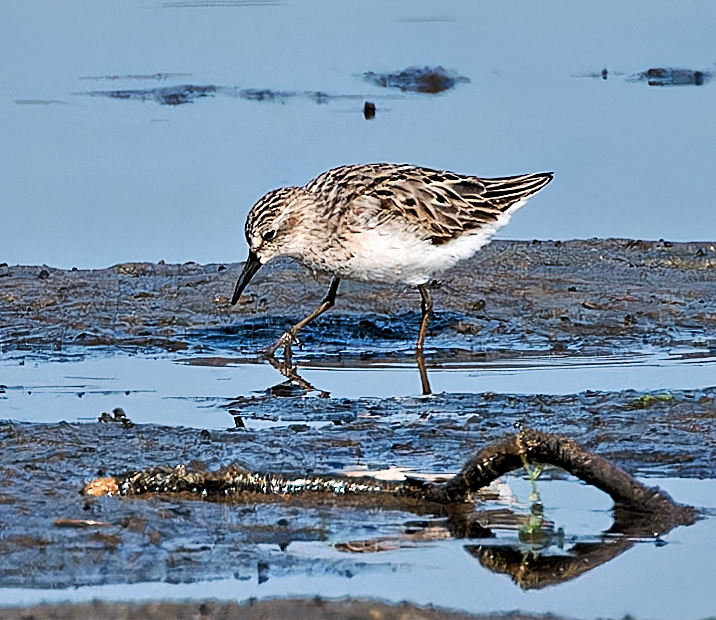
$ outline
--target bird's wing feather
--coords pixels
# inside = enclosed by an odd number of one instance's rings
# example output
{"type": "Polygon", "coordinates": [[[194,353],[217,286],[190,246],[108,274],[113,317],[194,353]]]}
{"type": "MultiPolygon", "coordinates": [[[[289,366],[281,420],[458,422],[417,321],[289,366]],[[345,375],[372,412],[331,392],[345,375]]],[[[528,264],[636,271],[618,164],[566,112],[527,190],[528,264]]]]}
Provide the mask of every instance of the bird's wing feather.
{"type": "Polygon", "coordinates": [[[360,226],[368,222],[377,226],[392,220],[404,220],[408,227],[422,231],[435,244],[445,243],[469,231],[475,231],[493,223],[514,204],[539,190],[551,180],[552,174],[532,174],[496,179],[484,179],[407,165],[385,164],[371,164],[338,168],[322,174],[307,185],[306,189],[321,196],[328,218],[348,218],[360,226]]]}

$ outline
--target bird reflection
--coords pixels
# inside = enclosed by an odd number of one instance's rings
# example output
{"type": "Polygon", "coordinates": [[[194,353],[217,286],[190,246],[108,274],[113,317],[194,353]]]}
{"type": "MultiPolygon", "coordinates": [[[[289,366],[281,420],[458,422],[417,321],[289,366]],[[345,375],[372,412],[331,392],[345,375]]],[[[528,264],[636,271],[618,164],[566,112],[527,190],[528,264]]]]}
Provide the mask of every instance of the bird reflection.
{"type": "MultiPolygon", "coordinates": [[[[330,397],[330,392],[319,389],[298,374],[298,365],[294,365],[289,346],[285,351],[285,355],[281,361],[274,356],[266,356],[265,359],[277,370],[293,384],[305,393],[314,392],[318,392],[319,397],[324,398],[330,397]]],[[[423,396],[432,394],[431,388],[428,376],[424,353],[420,352],[416,354],[416,361],[418,368],[423,396]]],[[[297,396],[295,390],[287,390],[286,381],[270,389],[272,395],[279,396],[297,396]]]]}

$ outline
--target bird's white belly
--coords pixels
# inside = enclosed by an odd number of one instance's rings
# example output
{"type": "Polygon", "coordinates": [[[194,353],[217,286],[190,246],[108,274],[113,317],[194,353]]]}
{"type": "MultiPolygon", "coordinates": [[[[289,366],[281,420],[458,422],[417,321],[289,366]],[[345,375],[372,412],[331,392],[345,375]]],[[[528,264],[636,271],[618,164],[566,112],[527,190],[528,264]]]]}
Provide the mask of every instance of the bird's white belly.
{"type": "Polygon", "coordinates": [[[346,247],[353,256],[342,265],[335,265],[335,272],[346,278],[364,281],[391,283],[402,283],[415,285],[427,282],[436,274],[453,266],[458,262],[473,255],[488,242],[496,229],[490,226],[490,230],[483,229],[472,234],[465,234],[443,245],[434,245],[430,240],[422,239],[405,231],[378,229],[367,230],[354,236],[346,247]]]}
{"type": "Polygon", "coordinates": [[[417,285],[428,281],[437,274],[452,267],[461,260],[469,258],[489,242],[495,233],[509,222],[513,213],[526,203],[526,199],[514,204],[495,221],[480,228],[463,234],[447,243],[435,245],[430,240],[397,222],[355,232],[344,241],[344,249],[350,253],[350,259],[331,265],[331,271],[345,278],[363,281],[417,285]]]}

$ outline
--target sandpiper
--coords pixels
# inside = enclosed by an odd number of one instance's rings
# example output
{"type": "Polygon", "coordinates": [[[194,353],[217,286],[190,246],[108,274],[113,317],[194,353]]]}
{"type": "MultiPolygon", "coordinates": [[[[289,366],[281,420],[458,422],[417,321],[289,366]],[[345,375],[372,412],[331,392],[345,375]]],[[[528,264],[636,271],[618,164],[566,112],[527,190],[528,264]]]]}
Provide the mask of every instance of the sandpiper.
{"type": "Polygon", "coordinates": [[[408,165],[378,163],[342,166],[323,173],[303,187],[288,187],[269,192],[254,205],[247,218],[245,230],[250,253],[235,288],[231,304],[236,303],[260,266],[277,256],[291,256],[310,268],[331,273],[333,277],[325,299],[317,309],[290,329],[263,352],[271,356],[282,345],[288,351],[299,330],[334,305],[340,278],[391,284],[401,283],[418,286],[421,297],[422,318],[415,351],[421,356],[433,302],[427,284],[434,276],[476,253],[498,230],[509,222],[511,216],[531,196],[552,180],[552,173],[537,173],[510,177],[486,179],[408,165]]]}

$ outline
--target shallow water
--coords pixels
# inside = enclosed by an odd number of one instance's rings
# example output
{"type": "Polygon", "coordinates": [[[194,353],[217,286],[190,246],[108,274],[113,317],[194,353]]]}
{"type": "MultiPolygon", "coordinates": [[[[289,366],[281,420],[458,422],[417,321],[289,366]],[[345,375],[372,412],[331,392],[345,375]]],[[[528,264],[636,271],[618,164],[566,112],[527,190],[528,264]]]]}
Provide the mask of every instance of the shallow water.
{"type": "Polygon", "coordinates": [[[491,177],[554,169],[555,181],[518,213],[504,235],[520,239],[615,237],[711,241],[716,228],[708,179],[712,171],[714,126],[711,120],[716,88],[706,77],[714,71],[712,43],[713,4],[705,0],[660,7],[659,12],[647,1],[582,3],[554,0],[500,4],[366,1],[356,5],[318,1],[309,4],[139,1],[99,5],[89,0],[56,3],[40,0],[27,4],[4,3],[0,10],[0,55],[6,59],[0,84],[0,107],[3,116],[0,184],[3,188],[3,227],[15,233],[2,241],[4,262],[97,268],[124,261],[233,262],[246,256],[242,228],[247,209],[268,190],[285,185],[302,185],[325,170],[344,164],[375,161],[406,162],[491,177]],[[365,73],[398,75],[410,67],[442,67],[470,80],[439,94],[405,92],[365,81],[365,73]],[[89,95],[174,88],[167,106],[156,100],[89,95]],[[663,70],[676,86],[651,86],[637,77],[648,70],[663,70]],[[377,106],[374,120],[363,117],[366,100],[377,106]],[[673,78],[701,73],[691,81],[673,78]]]}
{"type": "MultiPolygon", "coordinates": [[[[2,418],[23,422],[96,421],[101,413],[121,407],[135,423],[224,429],[233,423],[224,405],[232,399],[259,395],[287,380],[268,363],[257,359],[247,364],[245,358],[167,354],[120,353],[110,350],[88,352],[78,347],[73,355],[70,350],[61,355],[28,354],[19,352],[4,356],[0,364],[2,418]]],[[[478,362],[441,363],[435,366],[428,365],[428,374],[434,393],[574,394],[586,391],[618,391],[630,389],[645,391],[696,389],[713,386],[716,375],[716,356],[707,351],[690,349],[603,356],[534,355],[478,362]]],[[[299,376],[316,388],[312,395],[327,394],[336,399],[407,397],[421,395],[421,383],[416,363],[410,359],[367,362],[348,359],[323,366],[319,360],[298,368],[299,376]]],[[[255,420],[244,422],[254,428],[288,422],[255,420]]],[[[288,390],[286,396],[302,393],[288,390]]]]}

